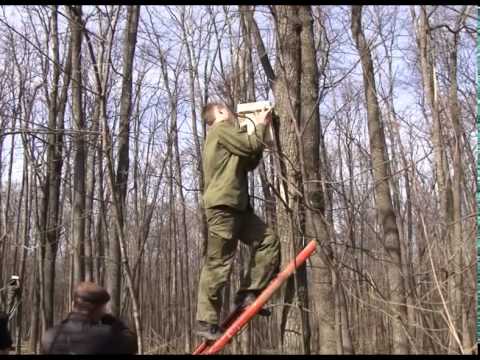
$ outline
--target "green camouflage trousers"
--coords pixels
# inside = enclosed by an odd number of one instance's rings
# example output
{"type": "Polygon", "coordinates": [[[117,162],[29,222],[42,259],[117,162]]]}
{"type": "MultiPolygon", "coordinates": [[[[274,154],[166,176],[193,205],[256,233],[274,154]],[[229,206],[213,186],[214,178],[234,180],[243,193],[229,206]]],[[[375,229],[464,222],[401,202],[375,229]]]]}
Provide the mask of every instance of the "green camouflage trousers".
{"type": "Polygon", "coordinates": [[[200,275],[197,308],[197,321],[203,321],[214,324],[218,323],[218,319],[222,304],[221,294],[230,272],[237,246],[238,239],[251,247],[251,257],[247,273],[241,280],[241,284],[237,294],[246,291],[253,291],[257,292],[263,290],[278,272],[280,263],[280,243],[273,231],[256,215],[250,210],[242,212],[226,206],[205,209],[208,225],[208,238],[205,262],[200,275]]]}

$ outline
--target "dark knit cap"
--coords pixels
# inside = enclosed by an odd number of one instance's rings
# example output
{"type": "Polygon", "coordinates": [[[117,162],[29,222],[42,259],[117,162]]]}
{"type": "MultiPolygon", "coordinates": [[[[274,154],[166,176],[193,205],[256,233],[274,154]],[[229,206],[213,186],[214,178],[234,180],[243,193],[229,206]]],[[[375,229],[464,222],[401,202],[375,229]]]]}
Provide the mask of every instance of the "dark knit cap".
{"type": "Polygon", "coordinates": [[[104,288],[99,286],[94,283],[90,282],[81,282],[76,288],[74,292],[74,296],[80,299],[85,302],[91,303],[97,305],[101,305],[105,304],[110,300],[110,296],[108,292],[104,288]]]}

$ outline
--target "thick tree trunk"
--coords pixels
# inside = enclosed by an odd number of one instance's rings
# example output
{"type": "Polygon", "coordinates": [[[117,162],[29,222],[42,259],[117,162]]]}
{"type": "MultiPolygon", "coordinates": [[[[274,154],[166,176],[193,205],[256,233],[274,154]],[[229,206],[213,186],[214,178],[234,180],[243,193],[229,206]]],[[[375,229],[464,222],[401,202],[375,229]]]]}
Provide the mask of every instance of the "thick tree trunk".
{"type": "MultiPolygon", "coordinates": [[[[37,274],[34,270],[31,279],[32,303],[31,307],[30,320],[30,330],[29,349],[31,353],[37,353],[37,345],[39,341],[40,329],[40,316],[41,310],[39,289],[40,285],[38,282],[37,274]]],[[[38,260],[38,249],[34,254],[32,261],[32,263],[35,267],[38,260]]]]}
{"type": "Polygon", "coordinates": [[[462,346],[465,351],[471,352],[473,348],[473,344],[472,337],[468,323],[468,319],[473,317],[468,315],[471,311],[469,302],[464,301],[465,295],[471,293],[471,290],[467,284],[468,270],[464,270],[466,261],[463,259],[468,259],[470,251],[465,251],[466,246],[463,236],[462,201],[462,187],[461,182],[463,177],[462,154],[462,133],[460,125],[460,119],[461,117],[457,90],[458,86],[457,81],[457,55],[458,33],[453,34],[453,42],[449,56],[450,56],[450,115],[454,132],[453,155],[453,179],[452,183],[453,197],[453,236],[451,239],[452,256],[449,261],[453,263],[453,268],[455,276],[455,296],[453,299],[457,304],[457,314],[460,314],[457,328],[462,329],[462,346]]]}
{"type": "MultiPolygon", "coordinates": [[[[304,191],[306,210],[306,217],[305,230],[307,238],[315,237],[322,248],[311,259],[314,270],[312,270],[312,279],[315,284],[315,303],[319,318],[318,327],[320,340],[319,349],[320,354],[333,354],[337,352],[336,346],[337,338],[335,330],[334,308],[335,310],[334,293],[332,278],[332,266],[330,257],[333,253],[330,247],[326,225],[325,212],[325,197],[322,186],[320,155],[320,141],[321,133],[319,111],[319,87],[318,80],[319,76],[315,48],[313,29],[313,20],[310,6],[299,6],[299,14],[302,27],[301,38],[301,61],[302,65],[301,80],[301,111],[300,123],[301,143],[303,147],[304,175],[304,191]]],[[[346,342],[351,343],[351,339],[346,338],[346,342]]],[[[337,282],[341,280],[337,274],[337,282]]]]}
{"type": "MultiPolygon", "coordinates": [[[[20,269],[15,271],[20,277],[20,279],[25,279],[25,269],[27,254],[27,248],[29,245],[30,216],[29,212],[30,212],[31,191],[29,179],[29,170],[26,162],[25,162],[23,174],[21,196],[25,190],[24,213],[23,223],[22,246],[23,250],[21,254],[20,269]]],[[[22,301],[19,301],[16,317],[17,328],[16,337],[16,353],[20,355],[22,350],[21,346],[23,338],[22,330],[23,326],[22,321],[23,316],[22,309],[22,301]]],[[[23,280],[22,281],[18,296],[20,300],[23,294],[25,294],[23,280]]],[[[18,213],[21,214],[21,198],[18,204],[20,204],[18,213]]],[[[19,218],[19,223],[20,221],[20,215],[19,218]]]]}
{"type": "Polygon", "coordinates": [[[405,289],[403,280],[401,247],[398,228],[396,222],[396,216],[393,209],[388,180],[387,166],[388,160],[386,156],[384,131],[381,123],[376,91],[373,64],[370,51],[363,32],[361,20],[362,12],[362,6],[353,6],[351,27],[354,40],[360,55],[362,67],[368,118],[368,127],[375,185],[376,205],[383,229],[384,246],[390,261],[388,269],[388,282],[389,282],[392,319],[393,353],[398,354],[408,354],[409,347],[404,325],[407,319],[405,289]]]}
{"type": "MultiPolygon", "coordinates": [[[[97,135],[93,134],[88,136],[88,143],[92,150],[88,154],[86,162],[86,223],[85,228],[86,228],[85,251],[85,281],[94,281],[94,264],[93,260],[94,256],[93,237],[93,230],[95,222],[94,211],[94,199],[96,180],[96,168],[95,163],[97,159],[97,135]]],[[[99,126],[98,128],[100,113],[100,101],[96,100],[94,113],[92,119],[91,131],[95,133],[99,132],[99,126]]]]}
{"type": "MultiPolygon", "coordinates": [[[[448,225],[453,223],[453,200],[452,184],[449,174],[448,167],[449,167],[445,149],[444,132],[440,110],[434,47],[431,37],[432,33],[427,12],[427,6],[421,6],[419,22],[416,26],[416,35],[423,85],[424,97],[431,116],[432,126],[432,140],[434,155],[436,182],[439,201],[439,222],[441,229],[439,246],[433,247],[433,255],[436,267],[447,269],[448,273],[455,273],[455,266],[459,263],[456,261],[449,261],[459,249],[454,246],[453,232],[452,227],[448,225]]],[[[448,276],[447,282],[448,286],[448,310],[451,316],[455,318],[460,314],[457,310],[458,303],[456,295],[459,275],[448,276]]],[[[457,345],[454,339],[457,338],[456,329],[451,329],[448,335],[449,352],[453,352],[457,345]]],[[[461,329],[461,316],[456,320],[457,329],[461,329]]],[[[438,303],[438,296],[433,300],[438,303]]]]}
{"type": "MultiPolygon", "coordinates": [[[[278,224],[280,237],[282,244],[282,266],[294,256],[302,246],[303,215],[301,211],[302,196],[300,192],[302,178],[301,169],[298,165],[300,157],[299,147],[296,130],[299,124],[300,118],[301,72],[301,46],[300,38],[301,26],[298,15],[298,6],[275,6],[275,11],[277,34],[277,49],[276,78],[274,87],[275,101],[275,110],[281,120],[279,126],[280,149],[281,163],[278,175],[289,182],[280,181],[280,195],[283,199],[277,203],[278,224]]],[[[306,287],[306,267],[301,267],[287,283],[284,295],[285,306],[283,310],[281,328],[282,340],[285,352],[304,353],[309,353],[309,336],[308,318],[302,316],[303,308],[307,305],[303,302],[307,298],[306,287]]]]}
{"type": "MultiPolygon", "coordinates": [[[[126,39],[123,56],[124,61],[120,113],[119,135],[118,140],[118,162],[116,176],[114,180],[113,165],[113,160],[109,153],[107,157],[107,162],[108,176],[113,199],[114,217],[116,236],[112,241],[117,243],[119,248],[121,264],[123,265],[127,288],[129,292],[132,305],[134,323],[137,335],[138,351],[139,355],[143,353],[143,339],[141,321],[141,315],[136,294],[127,254],[127,247],[125,235],[126,205],[126,198],[128,178],[129,158],[129,135],[132,93],[132,81],[133,63],[136,44],[138,23],[140,8],[139,6],[130,6],[127,17],[127,26],[125,29],[125,37],[126,39]]],[[[102,118],[104,121],[104,138],[107,148],[111,146],[106,119],[105,108],[102,106],[102,118]]],[[[119,316],[120,304],[117,303],[114,309],[112,305],[112,312],[116,311],[119,316]]],[[[120,299],[119,286],[113,289],[120,299]]],[[[110,284],[115,286],[119,285],[118,283],[110,284]]]]}
{"type": "MultiPolygon", "coordinates": [[[[97,163],[98,183],[98,195],[100,199],[99,212],[96,227],[96,236],[91,248],[95,248],[97,258],[95,265],[95,274],[97,281],[101,283],[106,282],[106,286],[111,296],[111,300],[109,303],[110,311],[115,315],[120,315],[121,267],[121,255],[119,245],[116,237],[109,234],[108,213],[108,208],[106,204],[109,198],[109,193],[105,193],[104,178],[104,162],[105,154],[112,157],[112,149],[105,128],[101,134],[105,135],[98,138],[97,151],[98,165],[97,163]]],[[[94,65],[96,82],[98,95],[97,102],[98,117],[99,123],[92,126],[100,128],[108,126],[107,121],[107,99],[110,68],[107,61],[111,56],[113,44],[113,39],[119,18],[120,6],[116,8],[111,7],[110,19],[106,30],[103,35],[105,42],[101,42],[98,60],[94,54],[88,31],[84,33],[87,39],[88,48],[92,62],[94,65]]],[[[110,194],[114,198],[115,194],[110,194]]]]}
{"type": "Polygon", "coordinates": [[[86,156],[85,137],[84,131],[86,130],[82,101],[82,81],[81,48],[83,27],[82,10],[81,6],[70,6],[70,24],[72,36],[72,103],[73,127],[76,133],[74,139],[74,160],[73,183],[73,235],[74,257],[74,284],[77,284],[85,279],[84,251],[85,235],[85,209],[86,195],[85,182],[86,178],[85,167],[86,156]]]}
{"type": "MultiPolygon", "coordinates": [[[[121,95],[119,129],[117,147],[118,157],[114,192],[118,196],[117,200],[120,206],[119,213],[120,218],[118,220],[122,229],[125,225],[126,213],[126,201],[129,167],[130,118],[132,103],[132,84],[133,62],[136,46],[139,11],[139,6],[131,6],[128,11],[127,26],[125,29],[125,43],[123,51],[123,59],[122,86],[121,95]]],[[[121,263],[121,253],[119,236],[118,232],[109,244],[109,254],[112,262],[110,268],[108,285],[112,295],[111,309],[114,314],[119,315],[121,308],[120,300],[121,298],[121,276],[122,272],[121,263]]]]}
{"type": "MultiPolygon", "coordinates": [[[[63,140],[64,116],[71,71],[71,53],[69,47],[65,63],[63,85],[60,94],[58,90],[61,71],[60,66],[58,36],[57,11],[57,6],[52,6],[51,27],[51,39],[53,56],[55,63],[53,67],[52,88],[47,100],[48,108],[48,126],[49,132],[47,136],[47,159],[45,180],[42,186],[42,193],[39,228],[41,229],[41,255],[39,260],[41,275],[41,299],[45,313],[45,319],[44,326],[51,327],[54,322],[55,267],[59,233],[59,210],[60,184],[63,161],[63,140]]],[[[28,118],[32,109],[27,109],[28,118]]]]}

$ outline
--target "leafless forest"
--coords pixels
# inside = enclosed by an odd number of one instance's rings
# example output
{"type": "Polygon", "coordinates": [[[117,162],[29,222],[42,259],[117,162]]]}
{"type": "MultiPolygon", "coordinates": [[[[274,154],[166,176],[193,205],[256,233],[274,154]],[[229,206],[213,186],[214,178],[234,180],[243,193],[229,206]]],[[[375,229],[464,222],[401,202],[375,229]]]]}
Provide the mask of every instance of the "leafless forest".
{"type": "MultiPolygon", "coordinates": [[[[85,6],[0,6],[0,288],[16,273],[22,282],[20,306],[10,325],[19,353],[36,353],[42,333],[69,313],[73,286],[84,278],[106,286],[112,296],[110,312],[123,317],[138,334],[140,354],[190,353],[200,340],[193,334],[197,286],[207,231],[202,204],[202,147],[206,130],[200,118],[201,107],[209,101],[222,100],[233,108],[243,102],[272,99],[280,120],[274,143],[248,181],[256,211],[275,228],[282,243],[282,265],[288,262],[310,239],[318,239],[318,250],[269,303],[273,316],[254,319],[223,353],[371,354],[468,353],[476,352],[476,259],[475,255],[476,213],[476,63],[477,9],[473,6],[85,6]]],[[[241,244],[225,294],[228,312],[250,251],[241,244]]]]}

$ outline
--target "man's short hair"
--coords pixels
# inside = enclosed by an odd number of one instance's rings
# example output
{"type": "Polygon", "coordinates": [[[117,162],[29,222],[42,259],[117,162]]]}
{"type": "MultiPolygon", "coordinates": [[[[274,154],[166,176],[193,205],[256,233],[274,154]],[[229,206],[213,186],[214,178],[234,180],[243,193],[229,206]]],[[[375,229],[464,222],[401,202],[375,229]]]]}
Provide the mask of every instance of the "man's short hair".
{"type": "Polygon", "coordinates": [[[110,296],[108,292],[103,288],[91,282],[81,282],[74,291],[74,295],[73,299],[74,303],[74,307],[78,310],[90,312],[96,308],[105,304],[110,300],[110,296]]]}
{"type": "Polygon", "coordinates": [[[213,102],[206,104],[203,108],[201,114],[202,119],[210,126],[214,123],[215,119],[214,115],[213,114],[213,110],[217,107],[223,107],[227,108],[225,104],[221,102],[213,102]]]}

